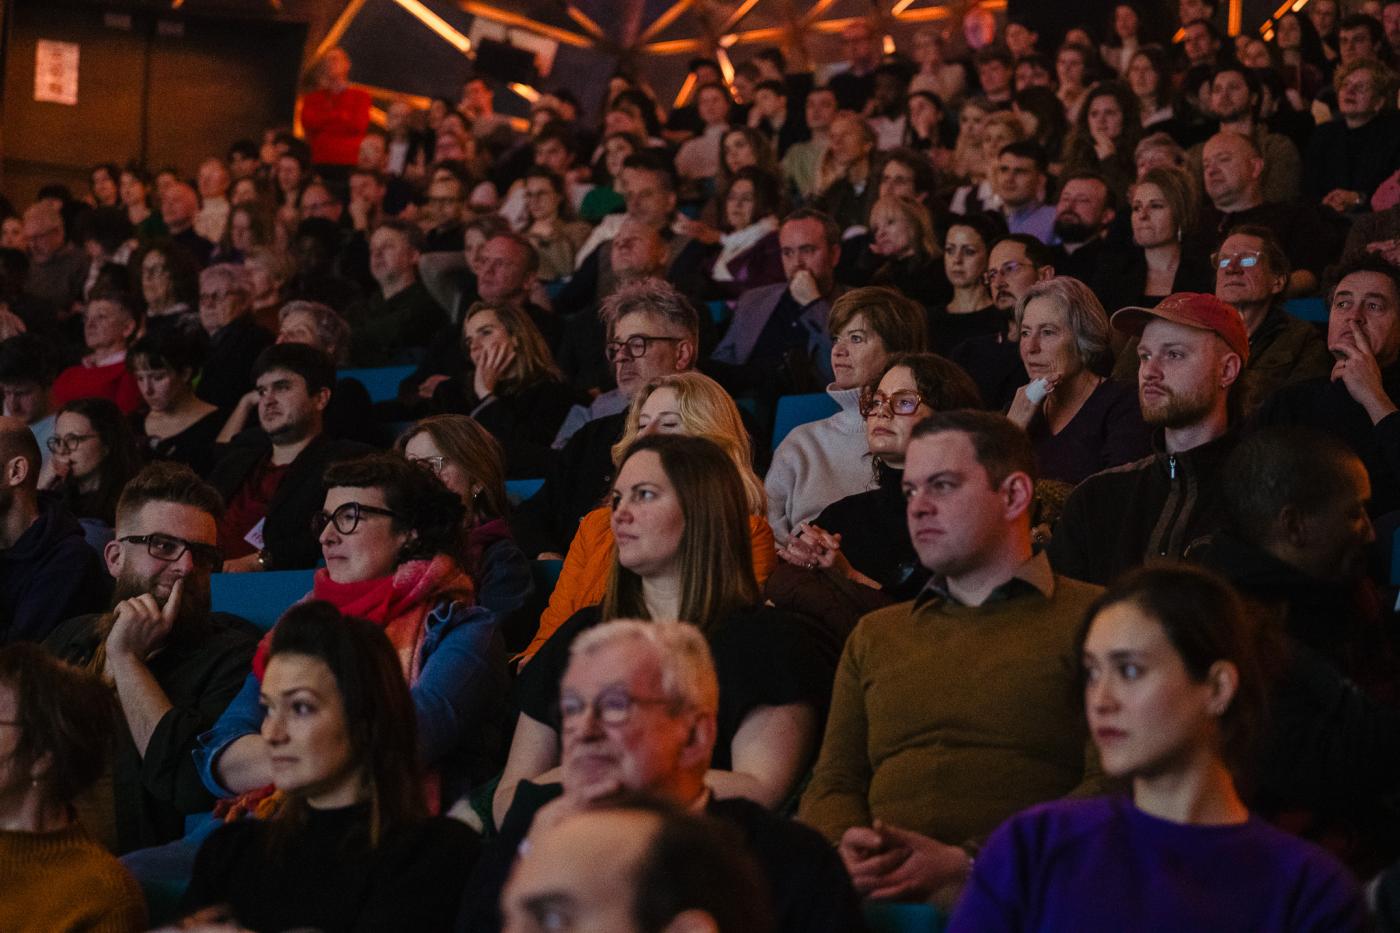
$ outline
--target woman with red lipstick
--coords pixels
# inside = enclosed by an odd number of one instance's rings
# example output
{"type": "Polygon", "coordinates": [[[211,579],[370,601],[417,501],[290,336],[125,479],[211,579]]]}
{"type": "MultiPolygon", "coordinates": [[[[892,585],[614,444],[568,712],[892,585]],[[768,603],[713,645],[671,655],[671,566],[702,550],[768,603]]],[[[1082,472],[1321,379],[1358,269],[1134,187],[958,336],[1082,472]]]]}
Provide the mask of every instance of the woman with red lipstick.
{"type": "Polygon", "coordinates": [[[1053,802],[1024,811],[998,829],[978,856],[949,933],[1004,931],[1230,930],[1235,931],[1360,931],[1367,925],[1357,886],[1342,866],[1322,850],[1271,827],[1249,813],[1236,788],[1233,766],[1247,758],[1249,733],[1260,717],[1265,686],[1242,603],[1226,582],[1204,571],[1179,564],[1141,568],[1121,580],[1090,607],[1081,634],[1085,711],[1106,774],[1131,781],[1131,797],[1053,802]]]}
{"type": "Polygon", "coordinates": [[[894,355],[877,384],[865,390],[860,407],[878,488],[845,497],[827,507],[814,521],[801,524],[777,553],[788,563],[811,569],[823,568],[865,586],[884,591],[897,599],[912,598],[927,578],[910,541],[902,483],[904,458],[914,426],[933,412],[981,407],[980,397],[970,377],[956,365],[933,353],[894,355]]]}
{"type": "Polygon", "coordinates": [[[1135,388],[1107,377],[1113,365],[1107,314],[1092,290],[1075,278],[1059,277],[1035,284],[1018,303],[1016,311],[1020,356],[1032,383],[1019,388],[1006,415],[1027,431],[1034,446],[1042,478],[1076,484],[1095,472],[1140,459],[1150,452],[1150,432],[1142,418],[1135,388]]]}
{"type": "Polygon", "coordinates": [[[721,686],[717,741],[706,783],[718,798],[743,797],[774,809],[789,797],[816,752],[840,646],[839,640],[824,638],[799,618],[764,605],[753,565],[748,494],[735,462],[720,446],[698,437],[660,435],[639,437],[620,458],[611,498],[610,522],[616,549],[601,604],[580,610],[559,628],[520,675],[514,696],[521,711],[507,765],[493,803],[498,820],[504,815],[521,780],[539,781],[560,763],[560,734],[557,719],[559,686],[575,637],[599,623],[620,618],[677,619],[696,625],[708,638],[721,686]]]}
{"type": "Polygon", "coordinates": [[[377,929],[438,930],[450,928],[465,880],[478,852],[477,836],[456,820],[430,817],[419,760],[415,703],[400,672],[400,660],[390,638],[373,622],[344,615],[327,602],[313,601],[289,609],[272,633],[258,700],[266,709],[259,735],[269,748],[272,782],[284,797],[278,815],[268,820],[243,820],[220,827],[201,846],[184,902],[188,909],[214,909],[251,930],[317,929],[328,932],[377,929]]]}
{"type": "MultiPolygon", "coordinates": [[[[311,598],[328,601],[343,613],[370,620],[383,629],[395,647],[419,717],[418,754],[430,769],[429,804],[435,813],[496,771],[500,764],[499,719],[507,679],[496,614],[478,605],[475,583],[460,567],[463,508],[460,499],[429,472],[396,454],[378,453],[331,465],[325,473],[325,509],[314,519],[326,565],[315,574],[311,598]]],[[[257,695],[266,664],[266,639],[254,659],[252,675],[195,751],[196,765],[205,784],[218,798],[242,795],[268,787],[274,779],[269,742],[259,731],[264,718],[257,695]]]]}

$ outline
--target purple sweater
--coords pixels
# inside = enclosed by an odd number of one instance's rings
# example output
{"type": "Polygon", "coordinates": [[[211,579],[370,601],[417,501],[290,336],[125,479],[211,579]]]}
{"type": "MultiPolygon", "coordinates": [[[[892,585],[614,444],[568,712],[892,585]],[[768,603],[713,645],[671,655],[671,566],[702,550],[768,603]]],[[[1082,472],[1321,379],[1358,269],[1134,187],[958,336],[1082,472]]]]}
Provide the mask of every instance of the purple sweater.
{"type": "Polygon", "coordinates": [[[1226,826],[1183,825],[1149,816],[1124,798],[1060,801],[1033,807],[1009,819],[992,835],[976,861],[973,872],[947,932],[1022,931],[1090,933],[1127,930],[1292,933],[1299,931],[1343,933],[1365,929],[1366,917],[1357,886],[1344,867],[1322,850],[1253,818],[1245,824],[1226,826]]]}

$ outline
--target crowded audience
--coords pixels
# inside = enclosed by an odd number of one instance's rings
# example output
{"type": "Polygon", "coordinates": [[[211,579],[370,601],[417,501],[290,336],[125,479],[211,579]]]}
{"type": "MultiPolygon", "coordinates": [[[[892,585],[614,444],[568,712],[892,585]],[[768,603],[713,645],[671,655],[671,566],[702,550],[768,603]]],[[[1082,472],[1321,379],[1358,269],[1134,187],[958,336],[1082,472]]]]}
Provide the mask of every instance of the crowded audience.
{"type": "Polygon", "coordinates": [[[383,99],[342,48],[326,48],[290,127],[238,127],[195,163],[154,169],[121,154],[0,206],[0,927],[7,929],[416,930],[862,930],[896,902],[951,930],[1400,929],[1400,169],[1400,2],[1313,1],[1241,30],[1213,0],[1151,5],[1125,0],[1096,15],[978,7],[918,29],[848,20],[809,73],[777,48],[740,43],[690,62],[678,96],[665,75],[619,67],[586,103],[564,85],[519,97],[486,60],[429,107],[383,99]]]}

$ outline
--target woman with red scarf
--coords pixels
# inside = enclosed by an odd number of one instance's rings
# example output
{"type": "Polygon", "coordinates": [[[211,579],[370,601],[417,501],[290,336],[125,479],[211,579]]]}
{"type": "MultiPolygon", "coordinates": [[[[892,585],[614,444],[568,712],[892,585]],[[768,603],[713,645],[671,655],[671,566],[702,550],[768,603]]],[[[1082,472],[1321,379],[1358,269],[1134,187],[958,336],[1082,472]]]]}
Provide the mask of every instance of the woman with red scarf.
{"type": "MultiPolygon", "coordinates": [[[[462,507],[457,497],[429,472],[395,454],[379,453],[329,466],[324,479],[327,489],[324,510],[315,518],[326,566],[316,572],[311,598],[325,600],[346,615],[368,619],[383,628],[398,656],[417,711],[420,757],[429,769],[429,805],[435,813],[500,769],[506,684],[504,653],[495,613],[477,605],[476,586],[459,564],[462,507]]],[[[268,745],[259,732],[263,714],[258,698],[268,642],[265,638],[245,685],[195,751],[203,783],[220,798],[244,795],[272,785],[272,764],[268,745]]]]}

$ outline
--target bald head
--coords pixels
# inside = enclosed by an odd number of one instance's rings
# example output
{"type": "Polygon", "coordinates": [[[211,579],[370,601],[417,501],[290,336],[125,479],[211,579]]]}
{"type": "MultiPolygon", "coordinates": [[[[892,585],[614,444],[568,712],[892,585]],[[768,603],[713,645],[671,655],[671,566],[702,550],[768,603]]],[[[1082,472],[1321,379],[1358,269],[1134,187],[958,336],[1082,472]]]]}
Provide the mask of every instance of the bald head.
{"type": "Polygon", "coordinates": [[[161,217],[172,232],[181,232],[191,226],[199,206],[198,195],[191,186],[183,182],[175,182],[168,187],[161,198],[161,217]]]}
{"type": "Polygon", "coordinates": [[[627,281],[660,273],[665,268],[667,257],[666,245],[659,230],[649,224],[634,218],[628,218],[620,225],[611,247],[611,261],[614,273],[627,281]]]}
{"type": "Polygon", "coordinates": [[[1254,142],[1246,136],[1232,132],[1220,132],[1207,141],[1202,152],[1203,183],[1205,191],[1217,209],[1226,212],[1243,211],[1262,203],[1262,177],[1264,162],[1254,142]]]}
{"type": "Polygon", "coordinates": [[[0,416],[0,480],[6,493],[12,490],[24,490],[32,494],[36,490],[42,459],[38,444],[28,425],[19,418],[0,416]]]}

